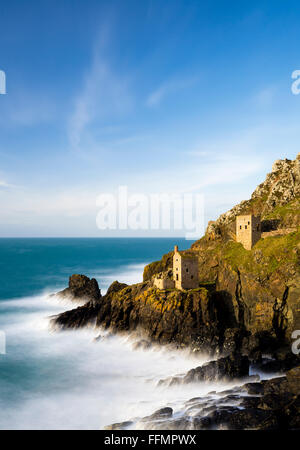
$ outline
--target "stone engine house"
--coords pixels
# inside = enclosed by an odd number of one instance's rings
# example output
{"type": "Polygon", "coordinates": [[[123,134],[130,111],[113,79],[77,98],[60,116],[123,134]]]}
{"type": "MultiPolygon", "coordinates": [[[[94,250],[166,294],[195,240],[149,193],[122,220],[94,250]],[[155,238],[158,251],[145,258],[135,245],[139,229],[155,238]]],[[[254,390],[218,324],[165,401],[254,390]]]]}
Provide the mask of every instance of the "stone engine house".
{"type": "Polygon", "coordinates": [[[254,245],[260,240],[261,236],[261,222],[260,217],[251,214],[247,215],[240,215],[236,217],[236,241],[242,243],[245,249],[251,250],[254,245]]]}
{"type": "Polygon", "coordinates": [[[175,288],[180,289],[194,289],[199,287],[198,274],[198,258],[194,255],[190,253],[180,253],[178,250],[178,246],[174,246],[173,267],[173,279],[175,283],[175,288]]]}
{"type": "Polygon", "coordinates": [[[178,247],[177,244],[174,248],[173,265],[173,270],[169,269],[168,271],[158,273],[153,280],[154,286],[161,290],[168,289],[174,289],[174,288],[182,290],[194,289],[199,287],[198,270],[198,258],[194,254],[187,252],[182,253],[178,251],[178,247]]]}

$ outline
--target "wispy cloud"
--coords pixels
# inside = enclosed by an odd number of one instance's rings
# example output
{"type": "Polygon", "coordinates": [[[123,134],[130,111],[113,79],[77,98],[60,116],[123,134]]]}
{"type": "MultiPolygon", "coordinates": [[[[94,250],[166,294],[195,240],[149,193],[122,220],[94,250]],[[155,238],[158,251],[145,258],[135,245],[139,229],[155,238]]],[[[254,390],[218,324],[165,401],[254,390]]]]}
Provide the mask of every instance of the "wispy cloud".
{"type": "MultiPolygon", "coordinates": [[[[248,177],[255,174],[263,168],[263,161],[256,157],[255,159],[242,155],[238,156],[229,154],[224,158],[220,158],[216,160],[212,159],[204,164],[199,165],[198,170],[199,178],[199,182],[193,185],[189,185],[187,191],[194,191],[207,188],[207,187],[228,184],[233,185],[244,180],[248,177]]],[[[196,179],[196,170],[192,170],[190,174],[190,179],[196,179]]],[[[219,193],[220,198],[223,196],[219,193]]]]}
{"type": "Polygon", "coordinates": [[[9,187],[9,186],[5,181],[1,180],[0,181],[0,189],[2,187],[6,188],[4,187],[9,187]]]}
{"type": "Polygon", "coordinates": [[[16,186],[12,184],[10,184],[3,180],[0,180],[0,189],[3,188],[15,188],[16,186]]]}
{"type": "Polygon", "coordinates": [[[151,190],[155,186],[159,186],[160,191],[179,193],[197,191],[205,191],[209,190],[218,192],[219,198],[222,202],[223,194],[221,186],[236,186],[238,182],[240,186],[250,185],[250,189],[254,190],[257,178],[261,173],[264,177],[264,171],[269,170],[267,154],[262,151],[266,148],[268,130],[258,128],[250,129],[231,135],[224,135],[218,138],[210,139],[206,141],[199,141],[192,150],[186,151],[183,148],[181,157],[178,155],[180,162],[180,170],[178,170],[178,160],[172,160],[162,168],[148,174],[144,172],[142,177],[136,176],[136,180],[141,188],[151,190]],[[181,175],[174,177],[174,173],[178,173],[181,175]]]}
{"type": "Polygon", "coordinates": [[[190,87],[194,85],[198,81],[198,77],[193,77],[189,78],[185,78],[181,79],[170,80],[162,84],[152,92],[151,92],[147,98],[146,103],[147,107],[153,107],[159,105],[163,100],[167,96],[175,93],[179,91],[190,87]]]}
{"type": "Polygon", "coordinates": [[[277,90],[275,86],[269,86],[261,90],[256,94],[254,96],[253,100],[255,104],[261,107],[266,107],[271,106],[275,98],[277,90]]]}
{"type": "Polygon", "coordinates": [[[68,217],[81,217],[92,212],[96,213],[96,196],[97,192],[92,189],[76,188],[65,190],[60,192],[46,191],[40,192],[24,187],[17,190],[10,190],[7,194],[0,197],[0,201],[2,213],[1,219],[7,222],[16,220],[23,216],[30,220],[32,223],[59,217],[63,218],[68,217]]]}
{"type": "Polygon", "coordinates": [[[89,141],[93,140],[91,129],[94,125],[107,127],[108,126],[114,126],[114,119],[118,116],[127,113],[131,108],[133,103],[133,99],[129,91],[128,80],[124,77],[116,73],[106,56],[109,45],[109,33],[104,33],[98,41],[94,53],[92,63],[85,76],[81,92],[78,97],[74,100],[74,108],[68,125],[69,137],[72,147],[78,148],[82,145],[85,138],[89,141]]]}

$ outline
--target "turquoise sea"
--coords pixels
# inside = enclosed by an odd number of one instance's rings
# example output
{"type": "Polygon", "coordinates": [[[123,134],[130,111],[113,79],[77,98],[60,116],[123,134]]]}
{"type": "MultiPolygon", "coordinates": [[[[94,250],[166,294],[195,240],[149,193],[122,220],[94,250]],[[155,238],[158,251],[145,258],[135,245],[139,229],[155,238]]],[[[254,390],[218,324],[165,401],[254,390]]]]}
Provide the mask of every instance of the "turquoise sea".
{"type": "Polygon", "coordinates": [[[188,387],[189,392],[156,389],[158,379],[188,370],[199,363],[183,352],[172,352],[166,348],[147,351],[133,351],[131,340],[126,337],[115,337],[94,341],[101,330],[52,331],[49,325],[49,317],[75,306],[49,297],[49,293],[55,292],[67,286],[69,274],[82,273],[97,279],[103,292],[116,279],[122,282],[132,283],[141,281],[144,265],[159,258],[176,244],[182,249],[190,247],[190,242],[183,239],[83,239],[79,238],[19,239],[0,239],[0,338],[6,341],[6,354],[0,354],[0,429],[100,429],[108,424],[151,413],[158,408],[170,404],[180,412],[180,402],[199,394],[199,388],[188,387]]]}

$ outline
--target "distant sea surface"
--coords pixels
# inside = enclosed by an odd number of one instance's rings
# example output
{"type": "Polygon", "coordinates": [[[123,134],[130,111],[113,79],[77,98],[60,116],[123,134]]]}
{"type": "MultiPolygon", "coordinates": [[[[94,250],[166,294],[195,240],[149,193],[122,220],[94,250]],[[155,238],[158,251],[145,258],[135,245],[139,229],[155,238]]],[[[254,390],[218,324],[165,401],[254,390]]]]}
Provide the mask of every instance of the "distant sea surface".
{"type": "Polygon", "coordinates": [[[100,286],[105,289],[110,282],[121,276],[123,281],[128,283],[142,281],[143,266],[148,263],[161,258],[163,254],[169,252],[177,242],[180,248],[185,249],[192,243],[183,239],[155,238],[148,239],[142,238],[121,239],[115,238],[42,238],[0,238],[0,300],[24,297],[36,295],[47,290],[55,290],[66,286],[70,275],[74,273],[81,273],[91,277],[96,277],[100,286]]]}

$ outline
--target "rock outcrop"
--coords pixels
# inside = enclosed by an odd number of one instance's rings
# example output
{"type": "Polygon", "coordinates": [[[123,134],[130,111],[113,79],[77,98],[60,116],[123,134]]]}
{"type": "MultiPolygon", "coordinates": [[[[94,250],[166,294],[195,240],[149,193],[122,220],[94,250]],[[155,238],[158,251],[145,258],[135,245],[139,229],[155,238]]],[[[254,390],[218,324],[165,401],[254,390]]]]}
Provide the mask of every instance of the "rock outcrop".
{"type": "Polygon", "coordinates": [[[177,384],[185,384],[201,382],[230,381],[241,378],[245,378],[249,376],[249,358],[238,353],[233,353],[228,356],[209,362],[203,365],[190,370],[188,373],[183,376],[171,377],[171,378],[159,381],[158,386],[165,386],[163,385],[171,386],[177,384]]]}
{"type": "Polygon", "coordinates": [[[68,287],[61,291],[55,294],[62,298],[66,298],[82,303],[90,302],[97,303],[101,297],[101,292],[99,288],[98,283],[94,278],[91,279],[84,275],[74,274],[69,277],[69,283],[68,287]]]}
{"type": "Polygon", "coordinates": [[[288,372],[285,376],[257,382],[249,382],[243,385],[234,387],[228,390],[219,392],[214,391],[202,397],[197,397],[186,401],[183,411],[176,415],[170,407],[162,408],[149,416],[141,418],[136,418],[130,421],[112,425],[105,428],[123,430],[130,426],[136,429],[159,430],[281,430],[279,431],[300,429],[300,405],[299,366],[288,372]]]}
{"type": "Polygon", "coordinates": [[[77,328],[95,322],[97,326],[117,332],[138,332],[155,342],[162,344],[167,344],[171,343],[181,347],[186,347],[209,352],[214,352],[219,344],[219,339],[226,322],[218,324],[218,316],[220,312],[212,294],[204,288],[188,291],[182,291],[176,290],[164,291],[157,289],[149,282],[128,286],[114,281],[105,295],[100,298],[96,304],[89,302],[85,305],[61,314],[53,319],[54,324],[62,328],[77,328]]]}
{"type": "MultiPolygon", "coordinates": [[[[250,200],[244,201],[219,217],[216,221],[209,223],[204,237],[192,244],[191,249],[198,256],[200,285],[215,286],[214,301],[218,306],[219,323],[224,321],[226,330],[219,329],[222,350],[228,353],[238,348],[242,348],[253,355],[263,351],[272,351],[281,346],[290,346],[291,331],[300,328],[300,166],[300,153],[295,160],[280,160],[275,162],[271,173],[267,175],[266,180],[255,189],[250,200]],[[249,251],[234,240],[236,215],[250,213],[261,216],[264,231],[263,238],[249,251]]],[[[148,280],[158,272],[170,269],[172,253],[163,256],[162,260],[145,266],[144,280],[148,280]]]]}

